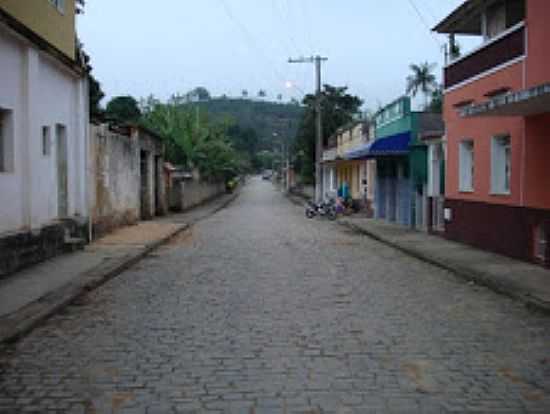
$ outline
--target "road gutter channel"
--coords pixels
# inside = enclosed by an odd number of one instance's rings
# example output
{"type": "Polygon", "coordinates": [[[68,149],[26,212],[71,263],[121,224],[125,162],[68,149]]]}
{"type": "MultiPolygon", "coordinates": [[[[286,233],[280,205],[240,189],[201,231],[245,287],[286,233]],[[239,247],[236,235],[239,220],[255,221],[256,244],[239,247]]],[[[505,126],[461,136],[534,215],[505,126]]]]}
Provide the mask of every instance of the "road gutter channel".
{"type": "MultiPolygon", "coordinates": [[[[541,300],[516,286],[501,283],[488,275],[469,268],[462,268],[459,266],[450,264],[444,260],[424,254],[416,250],[408,248],[354,224],[338,219],[337,224],[354,232],[370,238],[376,241],[391,247],[399,251],[424,262],[443,269],[468,282],[474,282],[479,285],[486,287],[499,294],[504,295],[521,302],[529,309],[541,312],[550,316],[550,303],[541,300]]],[[[288,194],[287,197],[292,203],[301,206],[305,205],[306,199],[300,195],[292,194],[288,194]]]]}
{"type": "MultiPolygon", "coordinates": [[[[66,307],[92,291],[118,276],[135,265],[151,253],[194,225],[226,208],[239,196],[241,188],[237,188],[232,196],[204,216],[181,225],[167,235],[147,245],[139,252],[130,254],[113,264],[103,265],[84,273],[75,281],[71,282],[57,290],[49,293],[35,301],[28,304],[22,308],[0,320],[0,345],[14,343],[66,307]]],[[[196,208],[205,208],[209,203],[205,203],[196,208]]]]}

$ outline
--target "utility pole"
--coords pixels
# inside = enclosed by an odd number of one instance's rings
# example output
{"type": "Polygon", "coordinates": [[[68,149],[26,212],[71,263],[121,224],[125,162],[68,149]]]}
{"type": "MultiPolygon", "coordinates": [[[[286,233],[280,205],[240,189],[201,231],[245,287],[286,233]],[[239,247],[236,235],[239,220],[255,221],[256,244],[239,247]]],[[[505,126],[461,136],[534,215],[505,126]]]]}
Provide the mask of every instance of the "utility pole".
{"type": "Polygon", "coordinates": [[[288,63],[315,63],[316,85],[316,145],[315,180],[316,184],[315,191],[315,198],[317,203],[321,202],[323,198],[322,177],[321,162],[322,158],[323,144],[322,117],[321,92],[321,64],[329,59],[318,55],[305,58],[303,57],[296,59],[289,58],[288,63]]]}

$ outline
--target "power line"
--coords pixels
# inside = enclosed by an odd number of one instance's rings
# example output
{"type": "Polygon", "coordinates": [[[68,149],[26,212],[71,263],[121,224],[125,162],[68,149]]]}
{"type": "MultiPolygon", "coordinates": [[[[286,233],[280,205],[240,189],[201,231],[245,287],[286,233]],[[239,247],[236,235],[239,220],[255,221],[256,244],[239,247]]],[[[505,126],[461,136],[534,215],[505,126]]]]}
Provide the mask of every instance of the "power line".
{"type": "MultiPolygon", "coordinates": [[[[274,20],[275,25],[279,24],[280,26],[274,28],[279,32],[287,32],[280,29],[284,26],[285,20],[283,16],[280,8],[278,5],[278,0],[271,0],[271,6],[273,10],[273,15],[277,17],[279,21],[278,22],[274,20]]],[[[285,36],[283,42],[283,37],[281,37],[281,44],[285,50],[285,52],[290,54],[298,52],[290,40],[285,36]]]]}
{"type": "MultiPolygon", "coordinates": [[[[275,79],[286,83],[287,79],[277,70],[274,64],[269,57],[265,54],[263,50],[257,43],[254,37],[248,30],[244,24],[243,24],[236,18],[231,9],[225,0],[219,0],[224,10],[227,15],[241,31],[246,42],[249,48],[256,54],[260,56],[269,67],[275,79]]],[[[294,86],[296,90],[303,95],[306,94],[298,86],[294,86]]]]}
{"type": "Polygon", "coordinates": [[[302,1],[298,3],[301,4],[304,18],[307,37],[309,47],[313,50],[315,49],[313,39],[311,25],[311,15],[309,12],[309,6],[307,0],[302,1]]]}
{"type": "Polygon", "coordinates": [[[408,0],[410,4],[415,11],[420,20],[436,43],[438,47],[439,48],[444,47],[443,46],[435,36],[426,20],[418,8],[413,0],[408,0]]]}

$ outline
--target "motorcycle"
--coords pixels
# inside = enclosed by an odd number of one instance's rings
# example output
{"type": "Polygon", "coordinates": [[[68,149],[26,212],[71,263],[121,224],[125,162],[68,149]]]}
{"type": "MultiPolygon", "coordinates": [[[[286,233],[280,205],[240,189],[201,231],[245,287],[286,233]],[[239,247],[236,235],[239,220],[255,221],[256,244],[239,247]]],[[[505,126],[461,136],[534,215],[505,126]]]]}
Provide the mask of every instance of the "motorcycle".
{"type": "Polygon", "coordinates": [[[335,220],[337,217],[336,206],[335,202],[332,198],[331,200],[322,202],[317,204],[312,201],[308,201],[306,205],[306,209],[305,213],[307,218],[311,219],[317,216],[329,218],[327,219],[331,220],[335,220]]]}

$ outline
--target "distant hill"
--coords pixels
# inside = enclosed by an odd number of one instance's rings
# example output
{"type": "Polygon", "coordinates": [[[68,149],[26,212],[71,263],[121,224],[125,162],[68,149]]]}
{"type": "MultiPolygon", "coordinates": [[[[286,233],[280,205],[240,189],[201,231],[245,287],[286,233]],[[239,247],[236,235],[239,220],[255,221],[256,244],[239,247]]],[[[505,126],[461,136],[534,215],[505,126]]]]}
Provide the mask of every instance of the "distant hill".
{"type": "Polygon", "coordinates": [[[289,143],[294,141],[299,124],[304,110],[300,105],[289,103],[283,103],[245,99],[225,98],[222,97],[185,104],[194,107],[198,107],[205,110],[213,120],[229,117],[233,119],[241,128],[251,128],[255,130],[259,138],[258,150],[272,150],[273,133],[286,138],[289,143]]]}

